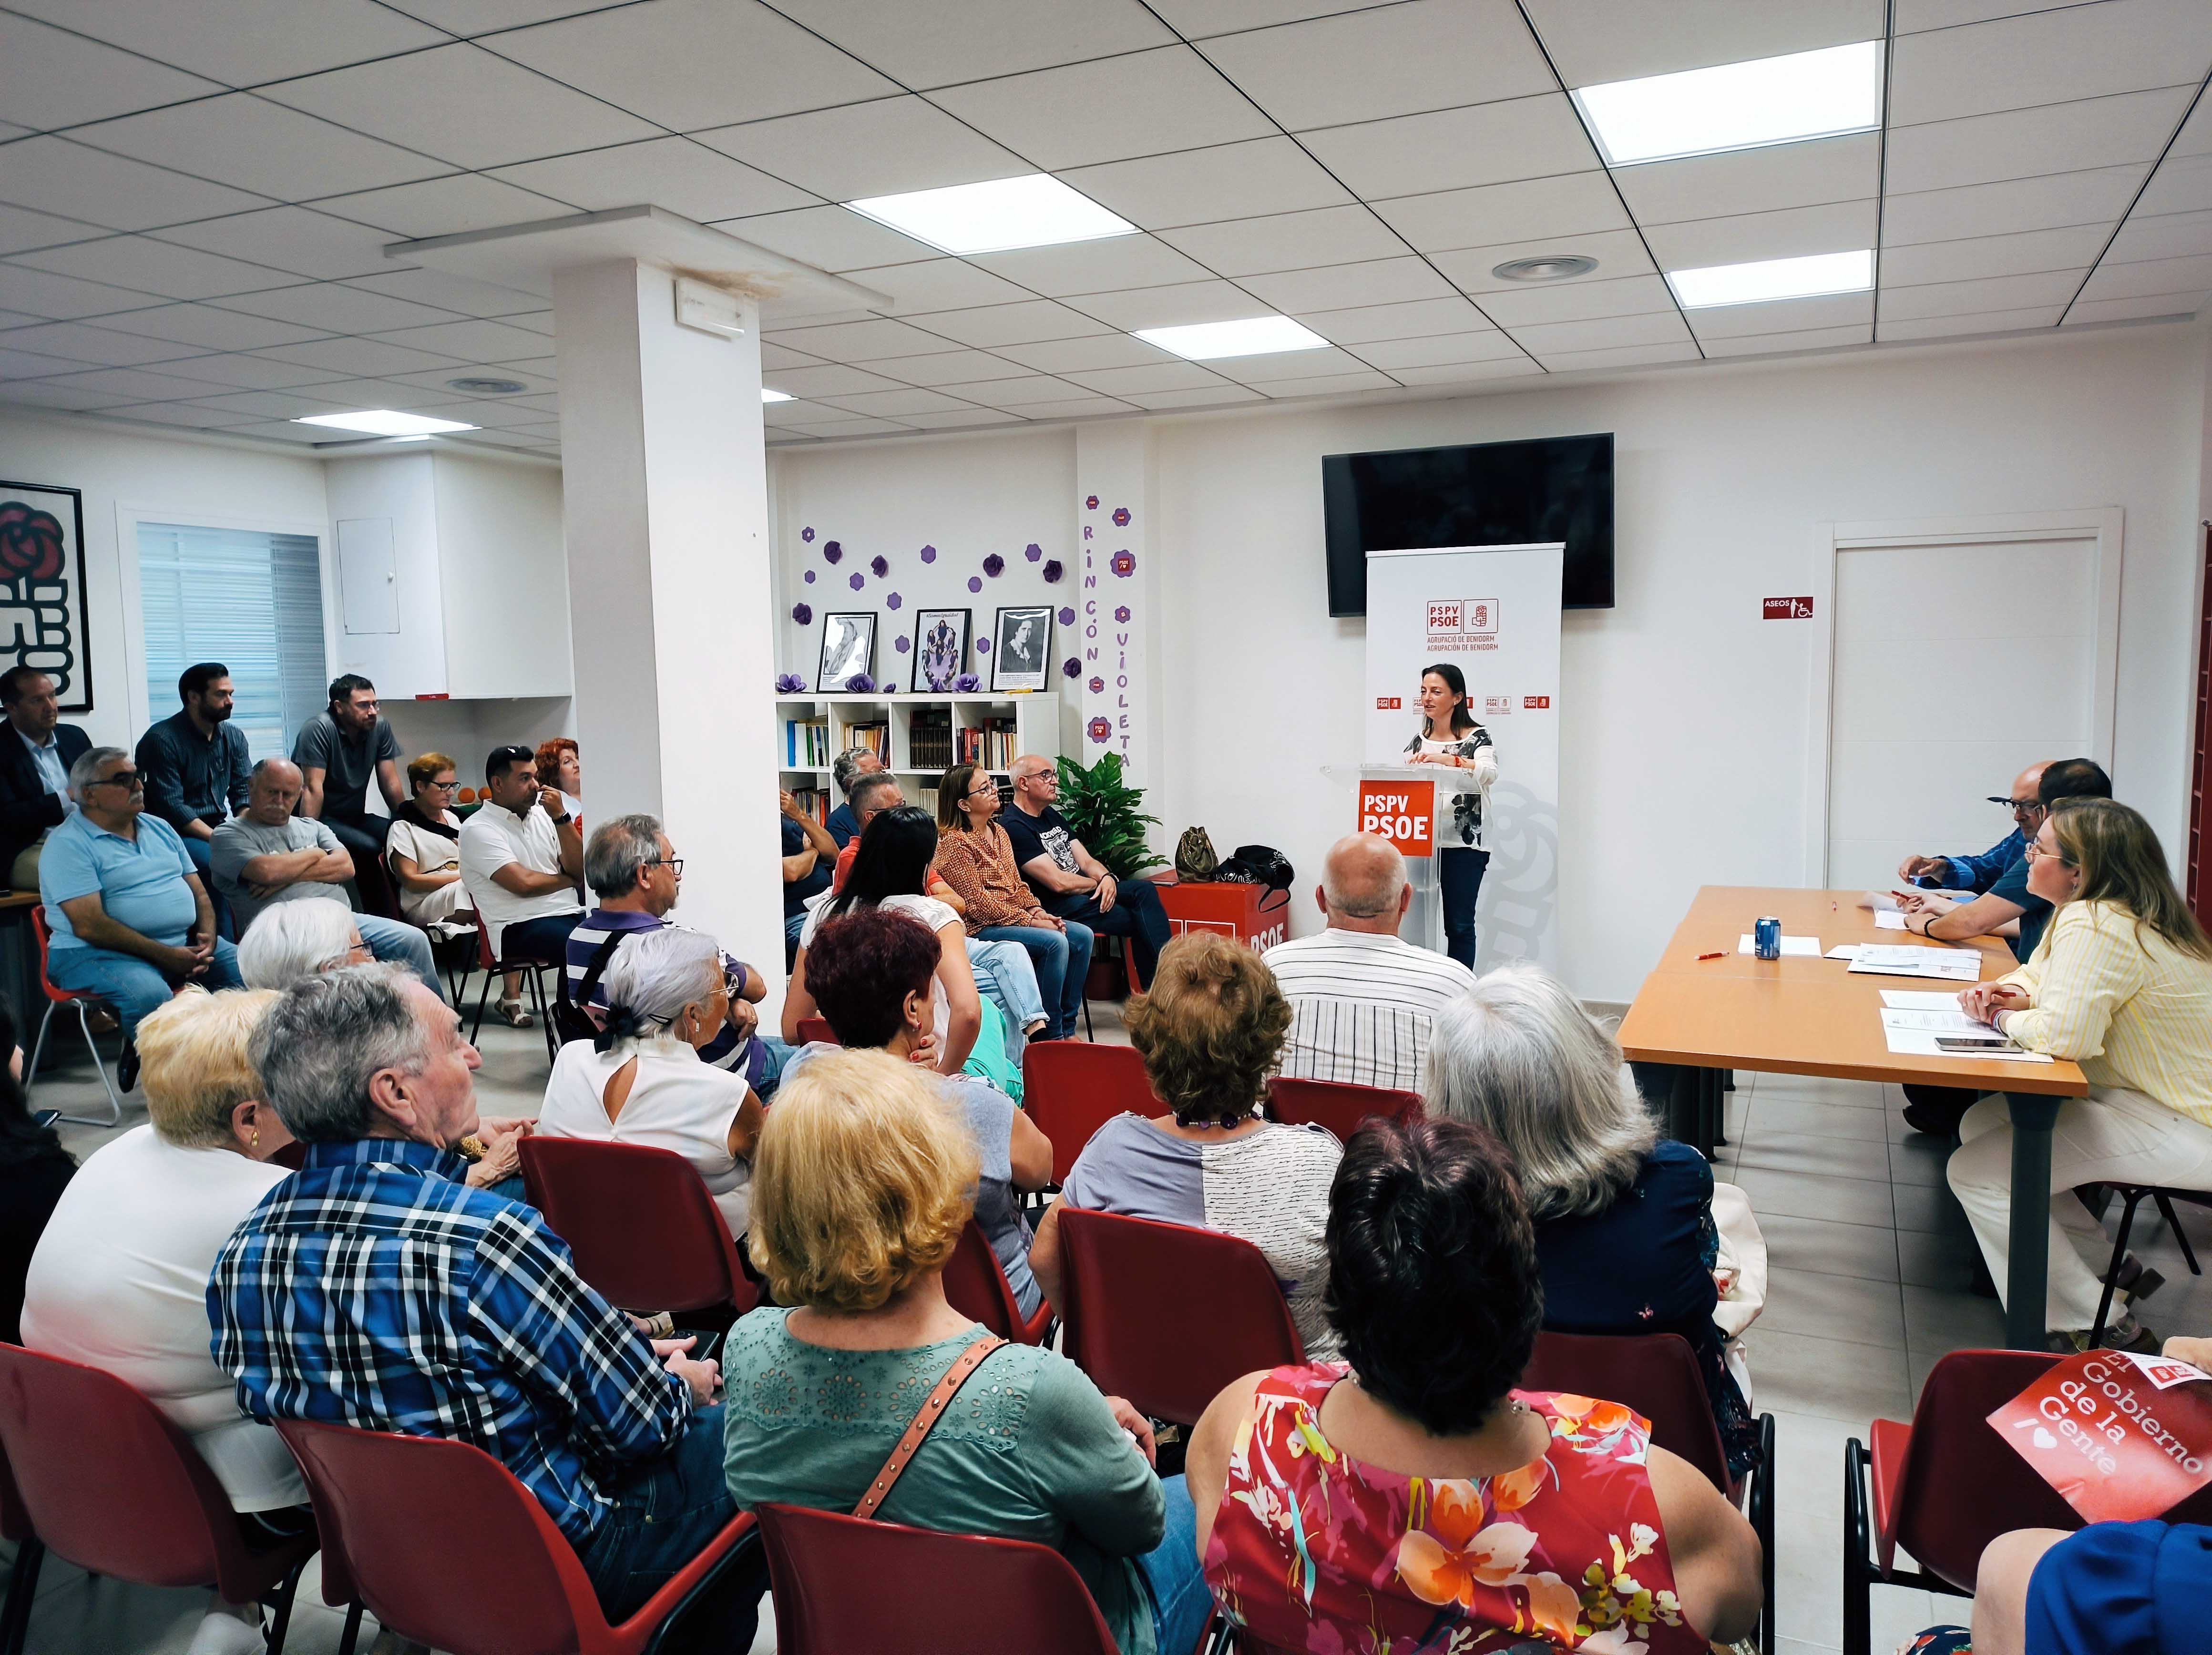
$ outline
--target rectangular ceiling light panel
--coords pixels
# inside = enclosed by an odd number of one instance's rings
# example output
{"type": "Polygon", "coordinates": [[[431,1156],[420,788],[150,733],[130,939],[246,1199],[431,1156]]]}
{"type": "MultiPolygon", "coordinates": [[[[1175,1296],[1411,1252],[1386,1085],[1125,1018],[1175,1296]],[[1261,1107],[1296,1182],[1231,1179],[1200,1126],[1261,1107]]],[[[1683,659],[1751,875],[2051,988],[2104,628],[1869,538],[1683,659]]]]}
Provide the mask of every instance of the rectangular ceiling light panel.
{"type": "Polygon", "coordinates": [[[1669,271],[1667,278],[1683,309],[1689,310],[1865,291],[1874,286],[1874,254],[1871,249],[1669,271]]]}
{"type": "Polygon", "coordinates": [[[1875,130],[1881,120],[1882,42],[1869,42],[1582,88],[1572,93],[1609,166],[1619,167],[1875,130]]]}
{"type": "Polygon", "coordinates": [[[763,404],[767,404],[794,400],[791,394],[763,387],[761,393],[761,399],[763,404]]]}
{"type": "Polygon", "coordinates": [[[1042,173],[848,202],[848,209],[949,253],[963,256],[1133,234],[1138,228],[1055,179],[1042,173]]]}
{"type": "Polygon", "coordinates": [[[1329,342],[1289,318],[1277,315],[1223,322],[1137,330],[1133,336],[1193,361],[1328,348],[1329,342]]]}
{"type": "Polygon", "coordinates": [[[480,428],[475,425],[414,414],[383,409],[324,414],[300,418],[295,422],[383,436],[399,437],[422,436],[480,428]]]}

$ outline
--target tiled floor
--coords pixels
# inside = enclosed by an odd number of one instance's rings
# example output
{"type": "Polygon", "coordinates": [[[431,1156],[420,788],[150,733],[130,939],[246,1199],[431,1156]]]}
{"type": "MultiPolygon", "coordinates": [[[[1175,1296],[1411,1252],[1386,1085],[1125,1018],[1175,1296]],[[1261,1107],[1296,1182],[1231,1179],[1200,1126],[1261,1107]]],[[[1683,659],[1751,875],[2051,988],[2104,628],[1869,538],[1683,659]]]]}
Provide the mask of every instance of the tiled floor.
{"type": "MultiPolygon", "coordinates": [[[[1972,1294],[1972,1240],[1942,1181],[1943,1149],[1904,1126],[1894,1088],[1802,1077],[1743,1074],[1727,1106],[1728,1139],[1716,1171],[1748,1192],[1770,1247],[1768,1307],[1747,1337],[1758,1408],[1776,1414],[1778,1431],[1777,1592],[1782,1655],[1839,1648],[1842,1445],[1875,1416],[1906,1419],[1928,1368],[1946,1351],[2002,1343],[1997,1302],[1972,1294]]],[[[88,1581],[80,1572],[49,1561],[30,1633],[31,1655],[177,1654],[185,1650],[204,1602],[199,1595],[88,1581]]],[[[535,1115],[546,1068],[538,1034],[487,1028],[479,1092],[486,1112],[535,1115]]],[[[2136,1250],[2168,1278],[2145,1314],[2160,1333],[2212,1331],[2212,1282],[2191,1276],[2162,1225],[2138,1225],[2136,1250]]],[[[1878,1587],[1874,1597],[1875,1649],[1886,1651],[1925,1624],[1966,1618],[1965,1600],[1878,1587]]],[[[337,1646],[341,1619],[321,1606],[317,1576],[310,1570],[288,1648],[303,1655],[327,1655],[337,1646]]],[[[40,1106],[78,1108],[99,1095],[82,1060],[37,1089],[40,1106]]],[[[71,1127],[67,1140],[82,1156],[112,1133],[71,1127]]],[[[1101,1020],[1101,1038],[1123,1038],[1111,1016],[1101,1020]]],[[[763,1624],[757,1651],[773,1649],[772,1625],[763,1624]]]]}

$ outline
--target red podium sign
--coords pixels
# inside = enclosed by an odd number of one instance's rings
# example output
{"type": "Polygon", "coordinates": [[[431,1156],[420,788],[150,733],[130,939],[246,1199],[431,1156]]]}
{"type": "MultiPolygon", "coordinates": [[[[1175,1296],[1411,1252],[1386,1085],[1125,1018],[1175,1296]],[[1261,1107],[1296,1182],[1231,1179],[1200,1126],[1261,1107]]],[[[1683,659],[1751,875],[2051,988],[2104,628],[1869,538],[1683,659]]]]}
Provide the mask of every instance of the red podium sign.
{"type": "Polygon", "coordinates": [[[1407,858],[1426,858],[1433,852],[1432,831],[1435,782],[1425,780],[1364,780],[1359,786],[1358,831],[1385,838],[1407,858]]]}
{"type": "Polygon", "coordinates": [[[2212,1480],[2212,1378],[2185,1361],[2111,1350],[2097,1350],[2074,1355],[2051,1367],[2033,1385],[1989,1416],[1989,1423],[2087,1521],[2133,1521],[2159,1517],[2212,1480]]]}

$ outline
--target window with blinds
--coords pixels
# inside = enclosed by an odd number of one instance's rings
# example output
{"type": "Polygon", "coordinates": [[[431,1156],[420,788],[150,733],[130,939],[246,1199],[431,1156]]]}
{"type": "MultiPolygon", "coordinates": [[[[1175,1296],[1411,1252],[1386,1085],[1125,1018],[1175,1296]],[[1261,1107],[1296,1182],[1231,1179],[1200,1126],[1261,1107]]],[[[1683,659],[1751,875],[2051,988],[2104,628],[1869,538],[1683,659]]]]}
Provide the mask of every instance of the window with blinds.
{"type": "Polygon", "coordinates": [[[247,738],[252,757],[288,756],[295,734],[325,705],[327,682],[318,541],[312,537],[140,523],[138,545],[149,705],[158,719],[178,708],[177,679],[185,667],[201,661],[219,661],[229,668],[235,696],[234,719],[247,738]]]}

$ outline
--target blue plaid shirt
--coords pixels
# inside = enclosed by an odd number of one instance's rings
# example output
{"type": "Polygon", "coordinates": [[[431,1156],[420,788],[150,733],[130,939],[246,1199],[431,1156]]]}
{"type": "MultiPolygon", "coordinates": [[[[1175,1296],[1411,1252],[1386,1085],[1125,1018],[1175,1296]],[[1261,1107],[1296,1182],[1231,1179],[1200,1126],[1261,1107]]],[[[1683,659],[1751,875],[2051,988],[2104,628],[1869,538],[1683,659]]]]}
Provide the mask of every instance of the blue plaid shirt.
{"type": "Polygon", "coordinates": [[[219,1252],[206,1292],[215,1363],[234,1377],[241,1410],[256,1419],[301,1418],[467,1442],[490,1452],[530,1488],[573,1544],[588,1539],[608,1508],[598,1479],[623,1464],[659,1457],[681,1440],[692,1419],[687,1385],[660,1366],[646,1340],[576,1274],[567,1247],[534,1209],[466,1186],[460,1157],[420,1143],[374,1138],[353,1143],[307,1145],[303,1168],[267,1194],[219,1252]]]}
{"type": "Polygon", "coordinates": [[[2016,828],[2005,840],[1978,855],[1942,858],[1946,866],[1942,875],[1923,876],[1922,884],[1933,877],[1936,888],[1970,891],[1977,894],[1986,894],[2025,853],[2026,837],[2016,828]]]}

